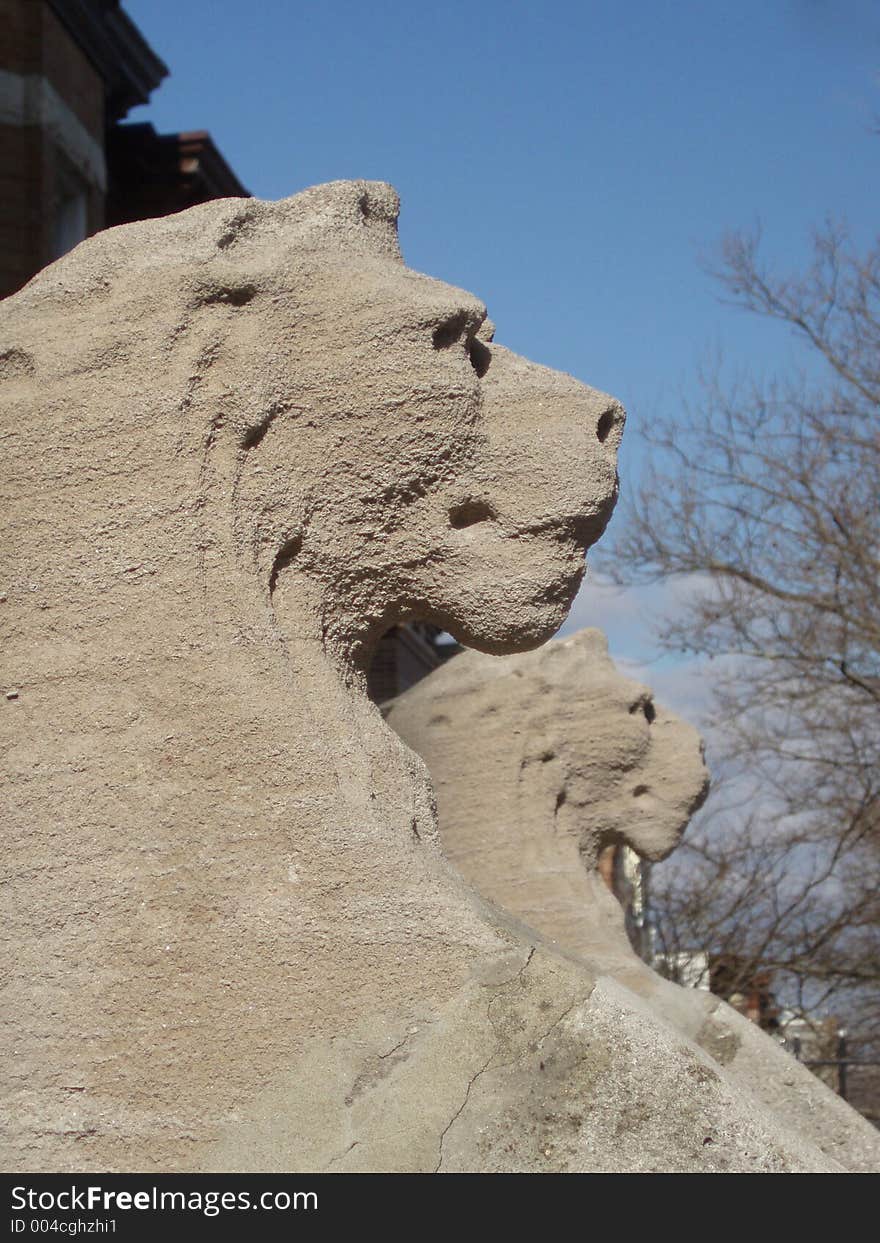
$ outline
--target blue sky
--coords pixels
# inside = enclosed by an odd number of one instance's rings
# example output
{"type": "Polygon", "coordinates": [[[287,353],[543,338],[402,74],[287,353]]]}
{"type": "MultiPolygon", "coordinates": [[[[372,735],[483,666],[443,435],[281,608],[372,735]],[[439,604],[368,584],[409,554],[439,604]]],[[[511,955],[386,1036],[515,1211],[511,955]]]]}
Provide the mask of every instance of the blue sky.
{"type": "MultiPolygon", "coordinates": [[[[720,347],[730,368],[770,373],[803,359],[787,332],[720,305],[700,262],[726,230],[762,223],[766,258],[785,270],[806,261],[811,228],[829,214],[847,218],[857,242],[865,245],[877,229],[880,105],[880,4],[875,0],[651,0],[524,3],[514,0],[433,5],[387,0],[380,6],[345,0],[305,3],[282,0],[123,0],[124,6],[172,72],[149,106],[131,112],[130,120],[150,120],[161,131],[207,128],[249,190],[275,199],[322,181],[360,176],[391,181],[402,194],[401,239],[408,264],[468,289],[486,300],[502,343],[618,395],[631,414],[620,465],[624,483],[639,470],[638,426],[675,410],[694,389],[697,366],[720,347]]],[[[642,639],[618,640],[612,632],[612,651],[640,660],[642,639]]]]}

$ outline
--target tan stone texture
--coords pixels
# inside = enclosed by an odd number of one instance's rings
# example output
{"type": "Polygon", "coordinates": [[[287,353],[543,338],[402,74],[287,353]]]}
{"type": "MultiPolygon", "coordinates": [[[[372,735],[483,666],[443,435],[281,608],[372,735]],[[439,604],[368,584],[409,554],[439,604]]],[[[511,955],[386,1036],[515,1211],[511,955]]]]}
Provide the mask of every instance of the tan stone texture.
{"type": "Polygon", "coordinates": [[[4,1168],[36,1170],[831,1169],[835,1164],[738,1096],[700,1048],[646,1012],[626,989],[561,954],[474,897],[440,855],[431,793],[422,764],[395,737],[365,696],[363,669],[379,633],[412,616],[439,623],[476,648],[504,653],[545,642],[562,621],[583,575],[583,549],[600,534],[616,495],[615,458],[623,414],[610,398],[493,346],[478,299],[406,269],[397,250],[395,192],[379,183],[325,185],[278,203],[218,201],[166,219],[112,229],[85,242],[0,306],[4,539],[0,572],[5,810],[2,1039],[4,1168]]]}
{"type": "MultiPolygon", "coordinates": [[[[517,917],[598,974],[640,996],[651,1026],[680,1034],[711,1057],[715,1072],[736,1089],[741,1104],[751,1099],[775,1117],[783,1130],[814,1145],[827,1159],[851,1170],[880,1169],[880,1145],[875,1130],[772,1039],[711,994],[683,989],[659,978],[634,954],[625,931],[623,911],[598,872],[600,852],[609,845],[625,845],[647,860],[660,860],[674,848],[709,788],[698,732],[656,703],[649,688],[621,675],[609,657],[605,635],[591,628],[530,653],[492,659],[471,650],[458,656],[384,708],[390,725],[427,762],[436,794],[443,852],[481,895],[517,917]]],[[[667,1088],[661,1088],[651,1105],[653,1058],[648,1056],[623,1116],[660,1106],[667,1088]]],[[[627,1033],[638,1011],[631,998],[621,1013],[618,1040],[627,1033]]]]}

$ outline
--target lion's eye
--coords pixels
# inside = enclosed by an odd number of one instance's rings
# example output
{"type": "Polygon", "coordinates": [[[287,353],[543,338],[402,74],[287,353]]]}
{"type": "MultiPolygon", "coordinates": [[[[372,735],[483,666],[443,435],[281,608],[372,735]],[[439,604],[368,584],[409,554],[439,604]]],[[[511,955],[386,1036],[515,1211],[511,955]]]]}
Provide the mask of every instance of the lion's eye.
{"type": "Polygon", "coordinates": [[[461,312],[445,320],[434,329],[432,338],[434,349],[439,350],[446,349],[457,344],[465,337],[464,346],[469,360],[478,377],[482,378],[488,370],[491,359],[491,351],[484,343],[478,340],[474,334],[478,326],[466,312],[461,312]]]}
{"type": "Polygon", "coordinates": [[[433,331],[433,345],[436,350],[447,349],[458,342],[467,326],[468,318],[467,313],[461,312],[440,323],[433,331]]]}
{"type": "Polygon", "coordinates": [[[473,499],[469,499],[452,507],[449,512],[450,525],[455,529],[463,529],[494,518],[495,514],[491,507],[486,502],[473,499]]]}

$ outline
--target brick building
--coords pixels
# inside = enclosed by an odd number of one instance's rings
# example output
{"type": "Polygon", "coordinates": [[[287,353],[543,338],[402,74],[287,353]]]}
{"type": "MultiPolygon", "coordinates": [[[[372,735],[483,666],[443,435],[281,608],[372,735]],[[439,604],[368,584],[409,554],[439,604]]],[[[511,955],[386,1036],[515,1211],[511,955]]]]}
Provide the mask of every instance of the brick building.
{"type": "Polygon", "coordinates": [[[157,135],[151,125],[120,125],[131,108],[145,103],[169,71],[116,0],[0,0],[0,297],[16,291],[41,268],[102,227],[163,214],[218,197],[248,194],[205,132],[157,135]]]}
{"type": "Polygon", "coordinates": [[[420,623],[394,627],[388,631],[379,642],[368,675],[368,688],[370,696],[376,703],[383,703],[404,692],[461,649],[455,642],[438,642],[443,632],[438,627],[420,623]]]}

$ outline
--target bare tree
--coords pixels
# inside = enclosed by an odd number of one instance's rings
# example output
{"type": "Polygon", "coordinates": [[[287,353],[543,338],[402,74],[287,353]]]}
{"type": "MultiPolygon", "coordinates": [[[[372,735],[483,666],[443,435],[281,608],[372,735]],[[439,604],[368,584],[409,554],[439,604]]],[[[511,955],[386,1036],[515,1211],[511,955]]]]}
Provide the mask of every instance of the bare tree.
{"type": "Polygon", "coordinates": [[[696,585],[688,606],[665,625],[659,637],[667,648],[714,659],[714,739],[725,777],[679,855],[653,874],[660,949],[670,955],[699,946],[740,965],[742,983],[770,971],[789,1003],[810,1014],[831,1007],[865,1031],[880,996],[880,425],[880,244],[859,255],[842,228],[829,224],[815,236],[812,266],[803,274],[786,280],[770,275],[760,261],[758,235],[732,235],[723,242],[717,277],[727,299],[748,312],[787,324],[806,346],[806,373],[789,379],[725,386],[716,376],[704,379],[701,407],[647,431],[652,465],[617,521],[617,535],[600,568],[621,584],[644,583],[684,574],[696,585]]]}

